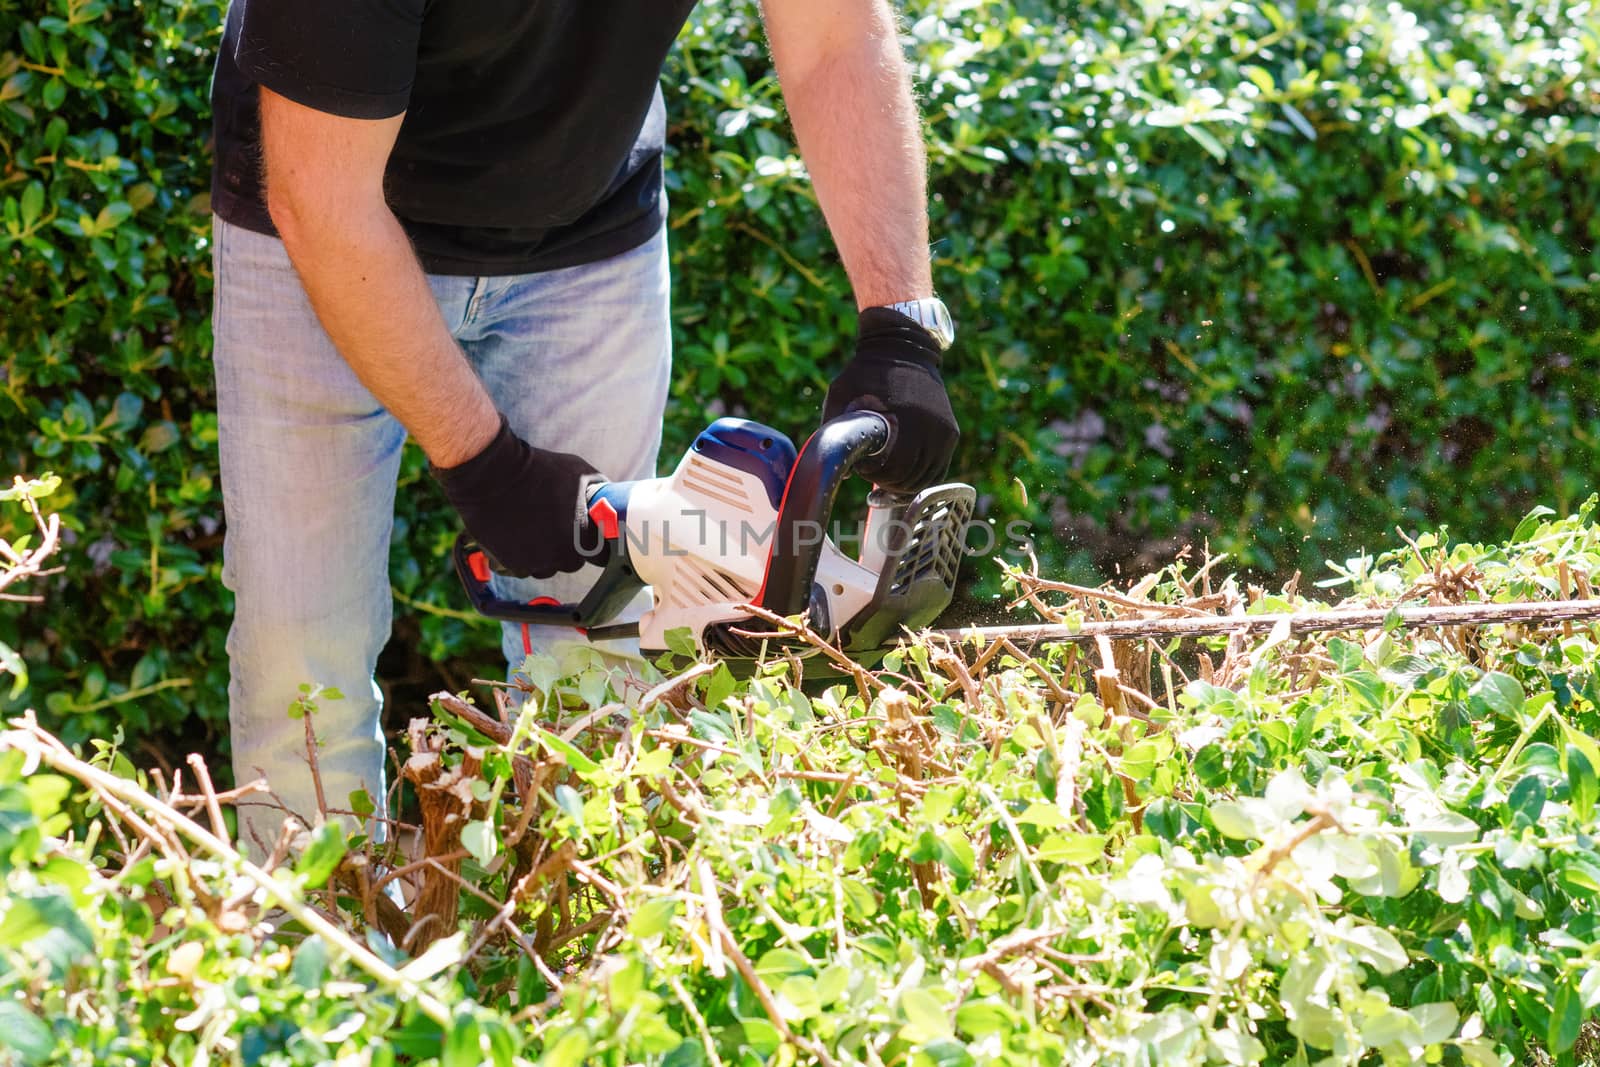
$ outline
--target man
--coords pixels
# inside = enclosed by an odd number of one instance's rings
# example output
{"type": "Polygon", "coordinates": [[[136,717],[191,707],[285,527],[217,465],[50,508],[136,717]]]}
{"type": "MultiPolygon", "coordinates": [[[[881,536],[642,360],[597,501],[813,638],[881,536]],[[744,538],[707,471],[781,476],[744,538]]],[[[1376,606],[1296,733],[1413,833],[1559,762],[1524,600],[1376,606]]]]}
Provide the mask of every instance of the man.
{"type": "MultiPolygon", "coordinates": [[[[360,788],[382,805],[384,747],[373,669],[392,620],[387,560],[399,452],[409,430],[465,526],[496,562],[501,596],[578,598],[596,573],[578,547],[597,542],[582,511],[590,481],[653,476],[668,385],[670,350],[661,160],[665,124],[659,70],[693,0],[233,0],[215,79],[215,355],[226,532],[224,579],[237,596],[230,641],[230,712],[235,768],[241,781],[264,774],[285,807],[309,817],[318,810],[300,726],[285,715],[302,682],[340,690],[317,711],[319,769],[327,804],[338,809],[360,788]]],[[[891,489],[915,490],[943,476],[958,435],[938,367],[952,330],[930,284],[921,128],[886,0],[766,0],[767,35],[804,158],[862,311],[854,355],[829,387],[824,416],[859,407],[885,412],[895,429],[893,445],[864,472],[891,489]]],[[[257,853],[274,844],[283,814],[268,805],[241,808],[241,837],[257,853]]],[[[522,644],[507,634],[507,655],[520,663],[522,644]]]]}

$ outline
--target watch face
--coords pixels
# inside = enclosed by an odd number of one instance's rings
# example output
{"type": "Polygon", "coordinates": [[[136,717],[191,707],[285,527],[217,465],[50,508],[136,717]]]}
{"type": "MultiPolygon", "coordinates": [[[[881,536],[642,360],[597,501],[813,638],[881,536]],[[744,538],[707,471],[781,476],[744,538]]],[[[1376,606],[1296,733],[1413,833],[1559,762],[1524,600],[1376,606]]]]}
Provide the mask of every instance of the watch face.
{"type": "Polygon", "coordinates": [[[942,301],[935,297],[897,303],[891,307],[915,320],[931,334],[942,349],[948,348],[954,340],[954,325],[948,310],[942,301]]]}

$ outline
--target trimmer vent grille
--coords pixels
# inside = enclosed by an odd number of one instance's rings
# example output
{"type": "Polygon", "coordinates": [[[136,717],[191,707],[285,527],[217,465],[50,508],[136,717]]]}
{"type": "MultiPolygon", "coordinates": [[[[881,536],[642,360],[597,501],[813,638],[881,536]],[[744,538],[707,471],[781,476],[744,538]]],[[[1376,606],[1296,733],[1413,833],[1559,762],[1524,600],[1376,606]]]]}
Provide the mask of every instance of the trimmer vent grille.
{"type": "Polygon", "coordinates": [[[975,503],[969,494],[953,494],[931,500],[911,518],[908,540],[895,568],[889,591],[892,596],[904,593],[915,583],[924,580],[936,581],[943,585],[953,587],[963,549],[963,535],[975,503]]]}

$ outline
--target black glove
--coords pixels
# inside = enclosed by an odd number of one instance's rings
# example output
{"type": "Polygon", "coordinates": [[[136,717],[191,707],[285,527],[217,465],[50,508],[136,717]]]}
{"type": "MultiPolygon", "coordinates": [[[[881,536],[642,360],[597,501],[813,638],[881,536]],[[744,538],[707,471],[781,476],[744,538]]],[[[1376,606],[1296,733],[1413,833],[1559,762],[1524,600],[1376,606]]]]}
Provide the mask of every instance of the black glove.
{"type": "Polygon", "coordinates": [[[860,312],[855,356],[831,383],[824,403],[824,422],[851,411],[864,410],[884,414],[893,430],[888,450],[860,462],[857,472],[890,491],[914,492],[938,482],[945,474],[960,435],[940,371],[940,348],[931,334],[912,319],[889,308],[872,307],[860,312]]]}
{"type": "Polygon", "coordinates": [[[488,556],[493,569],[508,576],[542,578],[578,570],[585,563],[605,564],[609,548],[585,509],[589,487],[605,477],[579,456],[534,448],[513,434],[503,416],[498,434],[480,454],[454,468],[430,468],[468,532],[488,556]]]}

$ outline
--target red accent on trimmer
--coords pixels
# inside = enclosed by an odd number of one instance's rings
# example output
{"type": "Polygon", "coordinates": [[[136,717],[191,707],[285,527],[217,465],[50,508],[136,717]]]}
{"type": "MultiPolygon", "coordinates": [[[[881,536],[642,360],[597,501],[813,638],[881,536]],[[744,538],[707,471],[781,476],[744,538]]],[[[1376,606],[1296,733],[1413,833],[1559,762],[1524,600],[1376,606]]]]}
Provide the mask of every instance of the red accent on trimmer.
{"type": "Polygon", "coordinates": [[[610,501],[602,497],[591,504],[588,510],[589,516],[600,528],[605,538],[609,540],[614,540],[619,536],[620,530],[619,516],[610,501]]]}
{"type": "Polygon", "coordinates": [[[487,583],[490,579],[490,571],[486,556],[483,551],[479,550],[469,554],[467,560],[469,568],[473,576],[477,581],[487,583]]]}
{"type": "MultiPolygon", "coordinates": [[[[776,544],[776,530],[768,546],[766,560],[763,566],[762,583],[755,595],[749,602],[757,606],[764,606],[764,596],[770,569],[772,552],[776,544]]],[[[816,435],[815,430],[807,438],[796,455],[796,459],[785,482],[784,490],[781,496],[777,515],[780,519],[783,514],[783,505],[786,503],[794,472],[799,466],[799,458],[809,446],[816,435]]]]}
{"type": "MultiPolygon", "coordinates": [[[[529,624],[523,623],[521,627],[521,632],[524,654],[532,655],[531,637],[529,631],[529,624]]],[[[528,601],[528,606],[557,605],[561,602],[556,598],[549,596],[541,596],[528,601]]]]}

